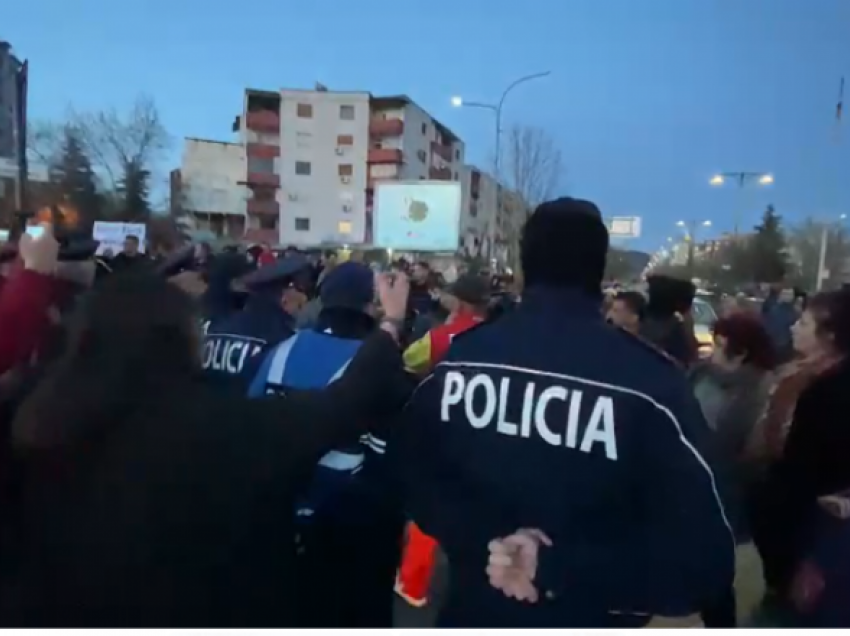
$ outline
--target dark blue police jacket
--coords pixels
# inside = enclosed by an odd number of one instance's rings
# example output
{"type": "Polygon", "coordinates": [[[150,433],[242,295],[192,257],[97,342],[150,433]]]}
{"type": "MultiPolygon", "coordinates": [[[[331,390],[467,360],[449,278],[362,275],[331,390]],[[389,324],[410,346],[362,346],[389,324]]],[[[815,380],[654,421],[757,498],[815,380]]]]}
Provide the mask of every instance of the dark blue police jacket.
{"type": "Polygon", "coordinates": [[[698,612],[732,586],[735,542],[717,481],[705,452],[710,431],[682,371],[666,357],[638,339],[605,323],[596,300],[568,291],[531,288],[516,310],[456,337],[446,358],[418,388],[388,445],[390,461],[400,477],[412,519],[441,544],[451,564],[451,585],[441,619],[442,625],[494,627],[595,627],[640,626],[653,615],[683,616],[698,612]],[[486,573],[489,542],[524,528],[541,529],[554,544],[541,549],[536,581],[541,598],[535,605],[511,600],[490,585],[486,573]]]}
{"type": "Polygon", "coordinates": [[[203,356],[203,366],[205,374],[212,380],[237,379],[243,384],[246,391],[269,350],[294,334],[293,319],[278,305],[261,296],[251,296],[243,310],[209,322],[205,328],[203,356]]]}

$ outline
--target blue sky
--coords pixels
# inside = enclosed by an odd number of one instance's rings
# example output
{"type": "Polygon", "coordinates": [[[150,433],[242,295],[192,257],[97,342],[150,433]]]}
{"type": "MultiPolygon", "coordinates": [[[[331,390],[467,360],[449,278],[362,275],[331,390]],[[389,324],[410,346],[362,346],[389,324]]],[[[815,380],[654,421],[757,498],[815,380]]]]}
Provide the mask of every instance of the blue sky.
{"type": "MultiPolygon", "coordinates": [[[[469,160],[485,165],[492,150],[492,121],[486,111],[451,108],[450,97],[456,93],[482,102],[496,99],[506,85],[521,75],[549,69],[550,78],[523,86],[511,95],[505,111],[506,125],[520,123],[544,127],[555,137],[564,157],[563,192],[595,200],[606,215],[638,215],[644,217],[644,236],[635,246],[652,250],[674,232],[677,219],[712,219],[717,231],[731,228],[736,207],[743,210],[744,224],[753,225],[768,202],[790,221],[810,215],[836,216],[850,207],[850,121],[845,122],[844,143],[834,143],[834,118],[840,76],[850,76],[850,0],[253,0],[6,0],[0,15],[0,36],[31,61],[31,118],[60,118],[69,103],[82,110],[129,106],[140,91],[154,97],[175,140],[188,136],[227,139],[245,88],[311,87],[318,80],[334,89],[368,90],[380,94],[407,93],[466,140],[469,160]],[[714,171],[763,170],[774,172],[777,183],[768,190],[711,189],[706,183],[714,171]]],[[[179,144],[175,144],[170,163],[179,162],[179,144]]]]}

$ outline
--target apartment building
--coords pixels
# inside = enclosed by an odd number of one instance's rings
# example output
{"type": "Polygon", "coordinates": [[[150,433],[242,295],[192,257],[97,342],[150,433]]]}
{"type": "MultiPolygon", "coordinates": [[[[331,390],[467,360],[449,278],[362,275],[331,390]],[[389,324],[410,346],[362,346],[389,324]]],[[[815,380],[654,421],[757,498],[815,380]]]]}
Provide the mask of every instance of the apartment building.
{"type": "Polygon", "coordinates": [[[173,209],[191,213],[196,229],[210,231],[219,236],[240,240],[244,237],[247,226],[247,201],[249,190],[245,184],[246,166],[246,155],[244,144],[189,138],[185,138],[181,168],[171,174],[171,201],[173,209]]]}
{"type": "Polygon", "coordinates": [[[330,91],[318,84],[315,90],[245,91],[243,113],[234,121],[235,144],[188,139],[179,176],[172,181],[179,183],[182,208],[194,215],[199,226],[232,237],[241,232],[246,240],[298,246],[339,245],[371,245],[372,237],[374,185],[384,180],[460,180],[465,148],[459,138],[406,96],[376,97],[367,92],[330,91]]]}
{"type": "Polygon", "coordinates": [[[509,190],[498,182],[493,176],[472,165],[465,165],[461,171],[462,195],[462,205],[459,230],[461,247],[469,256],[492,256],[500,260],[507,260],[507,251],[514,244],[529,213],[528,207],[518,194],[509,190]],[[489,249],[491,239],[495,244],[495,250],[489,249]]]}
{"type": "MultiPolygon", "coordinates": [[[[0,206],[4,210],[16,207],[15,200],[16,185],[18,178],[18,144],[20,109],[24,104],[23,95],[26,89],[25,83],[26,66],[13,54],[11,44],[0,40],[0,198],[1,202],[0,206]]],[[[4,217],[3,223],[9,223],[4,217]]]]}

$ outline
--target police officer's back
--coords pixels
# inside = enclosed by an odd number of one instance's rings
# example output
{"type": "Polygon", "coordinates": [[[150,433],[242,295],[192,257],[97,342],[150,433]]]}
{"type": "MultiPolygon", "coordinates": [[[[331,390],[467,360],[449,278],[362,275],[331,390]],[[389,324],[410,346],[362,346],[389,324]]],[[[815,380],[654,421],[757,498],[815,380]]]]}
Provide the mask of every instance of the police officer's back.
{"type": "Polygon", "coordinates": [[[297,254],[263,267],[245,277],[242,281],[249,292],[245,307],[240,311],[212,321],[207,325],[204,340],[203,363],[205,372],[211,380],[217,381],[237,379],[246,389],[264,358],[264,354],[272,347],[290,337],[294,332],[293,305],[297,305],[304,296],[295,284],[297,277],[308,265],[307,259],[297,254]]]}
{"type": "Polygon", "coordinates": [[[442,617],[443,624],[466,626],[635,626],[647,622],[650,615],[686,615],[698,611],[730,587],[735,547],[711,471],[702,451],[708,431],[681,370],[642,341],[605,323],[600,311],[601,289],[609,237],[595,205],[566,198],[540,205],[525,227],[521,257],[526,286],[519,307],[496,321],[473,328],[455,339],[446,358],[415,392],[389,451],[402,478],[412,519],[444,547],[451,567],[451,585],[442,617]],[[488,543],[524,528],[540,530],[553,541],[550,549],[536,542],[539,558],[534,583],[541,597],[534,605],[509,598],[487,579],[488,543]]]}

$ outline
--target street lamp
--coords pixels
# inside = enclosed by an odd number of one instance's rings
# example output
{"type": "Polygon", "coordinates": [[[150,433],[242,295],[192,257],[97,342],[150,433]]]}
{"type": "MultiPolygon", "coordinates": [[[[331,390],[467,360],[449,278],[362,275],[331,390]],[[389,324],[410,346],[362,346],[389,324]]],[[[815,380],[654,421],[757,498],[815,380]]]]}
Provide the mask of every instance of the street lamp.
{"type": "MultiPolygon", "coordinates": [[[[454,107],[462,107],[486,109],[495,112],[494,179],[500,185],[501,142],[502,127],[501,123],[503,106],[507,97],[516,87],[527,82],[549,76],[552,72],[546,71],[520,77],[507,86],[502,93],[499,100],[496,104],[491,103],[468,101],[464,100],[462,96],[455,96],[451,98],[451,102],[454,107]]],[[[492,258],[494,252],[494,243],[496,227],[495,218],[490,220],[488,236],[489,240],[489,254],[492,258]]],[[[497,204],[496,215],[500,213],[501,201],[497,196],[497,204]]]]}
{"type": "MultiPolygon", "coordinates": [[[[718,187],[722,186],[729,180],[735,182],[741,191],[748,183],[755,183],[762,186],[770,185],[774,183],[774,177],[771,173],[763,172],[741,171],[735,171],[731,172],[725,172],[716,174],[710,178],[709,184],[714,187],[718,187]]],[[[740,210],[735,213],[734,234],[736,239],[739,234],[739,230],[740,210]]]]}

